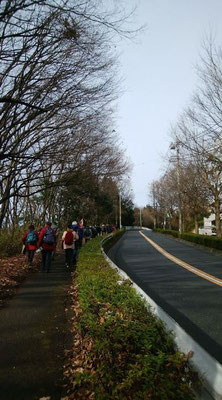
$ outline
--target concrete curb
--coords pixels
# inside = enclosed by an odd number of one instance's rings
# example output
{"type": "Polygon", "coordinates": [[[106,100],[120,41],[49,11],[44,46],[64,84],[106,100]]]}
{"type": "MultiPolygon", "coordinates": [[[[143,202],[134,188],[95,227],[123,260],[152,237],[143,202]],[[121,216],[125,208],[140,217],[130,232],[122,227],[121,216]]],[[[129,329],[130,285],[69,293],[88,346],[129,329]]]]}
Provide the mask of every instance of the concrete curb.
{"type": "Polygon", "coordinates": [[[116,269],[119,275],[124,279],[130,279],[137,293],[144,298],[147,303],[152,307],[152,311],[164,322],[168,330],[172,331],[174,334],[174,339],[180,351],[187,354],[191,349],[193,352],[192,363],[200,375],[203,382],[204,389],[202,394],[198,394],[200,400],[208,400],[212,399],[217,400],[222,400],[222,365],[210,355],[172,318],[150,297],[135,283],[132,280],[128,275],[115,264],[111,260],[103,250],[103,244],[113,236],[111,236],[104,239],[101,243],[101,249],[105,258],[112,268],[116,269]]]}

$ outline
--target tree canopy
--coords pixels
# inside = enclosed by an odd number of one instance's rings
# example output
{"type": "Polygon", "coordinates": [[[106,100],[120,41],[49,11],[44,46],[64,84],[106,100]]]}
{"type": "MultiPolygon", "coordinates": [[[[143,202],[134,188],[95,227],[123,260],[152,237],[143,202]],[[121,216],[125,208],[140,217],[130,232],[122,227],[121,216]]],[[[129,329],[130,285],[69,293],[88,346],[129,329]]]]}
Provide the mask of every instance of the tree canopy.
{"type": "Polygon", "coordinates": [[[0,55],[1,59],[0,74],[0,169],[1,173],[0,184],[0,226],[18,222],[25,214],[32,218],[41,212],[40,217],[55,216],[59,217],[56,203],[62,199],[64,214],[69,214],[65,207],[70,207],[70,199],[65,202],[65,198],[74,193],[74,204],[82,202],[78,199],[93,196],[92,201],[97,201],[89,181],[96,182],[98,188],[105,177],[115,182],[129,169],[113,125],[113,105],[118,93],[117,62],[113,42],[115,35],[129,36],[128,21],[122,2],[111,2],[108,6],[95,0],[74,1],[68,0],[2,0],[0,4],[0,55]]]}

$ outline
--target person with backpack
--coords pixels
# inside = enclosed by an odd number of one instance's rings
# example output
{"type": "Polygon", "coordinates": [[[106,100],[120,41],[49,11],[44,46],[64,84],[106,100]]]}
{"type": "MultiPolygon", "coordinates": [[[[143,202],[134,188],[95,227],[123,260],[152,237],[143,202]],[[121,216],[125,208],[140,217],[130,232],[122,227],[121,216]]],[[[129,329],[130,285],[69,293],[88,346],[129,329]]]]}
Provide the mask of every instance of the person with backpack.
{"type": "Polygon", "coordinates": [[[52,254],[55,248],[56,242],[56,236],[55,232],[51,227],[51,222],[47,222],[44,228],[41,230],[39,238],[38,246],[42,248],[41,253],[42,251],[42,271],[45,272],[49,273],[51,268],[51,266],[52,254]]]}
{"type": "Polygon", "coordinates": [[[25,246],[25,247],[27,251],[29,268],[33,266],[33,260],[35,252],[37,248],[38,238],[38,233],[35,229],[34,225],[30,225],[28,229],[24,234],[21,240],[25,246]]]}
{"type": "Polygon", "coordinates": [[[65,251],[65,257],[66,267],[70,269],[72,265],[73,259],[73,255],[75,247],[75,242],[78,241],[79,237],[77,232],[73,231],[72,225],[68,225],[62,236],[62,242],[63,248],[65,251]]]}
{"type": "Polygon", "coordinates": [[[84,225],[83,218],[78,222],[77,227],[77,229],[79,238],[78,243],[78,248],[80,249],[82,247],[84,235],[84,225]]]}
{"type": "MultiPolygon", "coordinates": [[[[79,239],[77,240],[75,240],[75,246],[73,252],[73,262],[74,266],[76,266],[78,253],[79,247],[79,239]]],[[[77,233],[78,238],[79,238],[78,231],[78,226],[77,221],[73,221],[72,223],[72,227],[73,231],[77,233]]]]}
{"type": "Polygon", "coordinates": [[[87,242],[91,239],[92,235],[92,231],[90,227],[88,225],[84,230],[84,235],[83,235],[85,239],[85,242],[87,242]]]}
{"type": "Polygon", "coordinates": [[[97,230],[95,226],[91,226],[90,229],[91,227],[92,237],[93,238],[97,237],[97,230]]]}
{"type": "Polygon", "coordinates": [[[98,237],[99,236],[103,235],[102,234],[102,229],[100,225],[97,225],[96,228],[98,237]]]}
{"type": "Polygon", "coordinates": [[[53,230],[54,231],[56,240],[54,245],[54,249],[52,253],[52,260],[55,260],[56,251],[57,241],[58,236],[59,232],[59,228],[56,222],[53,222],[51,226],[51,227],[53,230]]]}

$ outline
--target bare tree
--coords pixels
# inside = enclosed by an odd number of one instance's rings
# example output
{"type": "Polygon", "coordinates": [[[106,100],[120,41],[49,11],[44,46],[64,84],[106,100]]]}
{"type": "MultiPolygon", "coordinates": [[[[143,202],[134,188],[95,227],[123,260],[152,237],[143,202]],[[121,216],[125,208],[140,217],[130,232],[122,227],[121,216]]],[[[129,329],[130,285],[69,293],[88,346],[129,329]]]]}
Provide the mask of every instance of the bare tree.
{"type": "MultiPolygon", "coordinates": [[[[205,135],[200,135],[199,127],[194,119],[194,111],[192,116],[190,108],[179,120],[176,132],[177,141],[179,139],[183,153],[183,159],[186,160],[183,165],[185,173],[187,170],[188,178],[191,172],[190,167],[196,172],[192,179],[193,184],[193,188],[204,201],[204,191],[206,195],[205,203],[209,209],[215,211],[216,227],[217,236],[221,236],[220,216],[222,185],[222,173],[219,150],[218,151],[219,137],[216,143],[212,148],[212,139],[209,139],[205,131],[205,135]],[[195,190],[196,181],[198,183],[195,190]]],[[[190,195],[190,200],[192,205],[191,210],[194,206],[190,195]]],[[[190,193],[190,188],[188,188],[187,193],[190,193]]],[[[202,209],[201,204],[199,204],[200,210],[202,209]]]]}
{"type": "MultiPolygon", "coordinates": [[[[124,23],[126,17],[122,11],[119,15],[119,6],[115,11],[101,7],[98,1],[77,1],[74,6],[71,0],[50,1],[42,0],[2,0],[0,7],[0,54],[2,62],[0,69],[0,169],[1,173],[0,188],[1,200],[0,227],[15,198],[33,198],[38,192],[69,183],[71,175],[80,171],[90,164],[95,173],[105,176],[118,176],[124,172],[124,163],[119,162],[123,154],[113,146],[114,140],[107,126],[111,112],[110,104],[116,97],[115,84],[116,80],[115,59],[110,45],[112,36],[117,35],[128,36],[130,32],[124,23]],[[110,152],[113,147],[117,152],[110,152]]],[[[14,206],[14,216],[18,214],[14,206]]],[[[29,204],[29,208],[33,210],[33,205],[29,204]]]]}

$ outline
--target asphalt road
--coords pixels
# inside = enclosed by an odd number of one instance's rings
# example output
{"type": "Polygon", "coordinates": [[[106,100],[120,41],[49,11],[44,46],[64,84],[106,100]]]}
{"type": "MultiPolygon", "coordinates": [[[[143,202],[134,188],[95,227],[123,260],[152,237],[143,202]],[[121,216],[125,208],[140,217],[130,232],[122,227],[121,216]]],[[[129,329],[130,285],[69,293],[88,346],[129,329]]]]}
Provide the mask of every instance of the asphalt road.
{"type": "MultiPolygon", "coordinates": [[[[129,231],[118,241],[108,253],[108,255],[114,263],[127,273],[135,283],[136,283],[160,306],[184,328],[205,350],[222,364],[222,287],[215,284],[185,269],[171,261],[161,254],[136,231],[129,231]]],[[[149,231],[144,230],[143,233],[168,252],[189,264],[217,278],[222,279],[222,254],[220,255],[213,253],[209,250],[197,248],[187,243],[178,241],[167,236],[149,231]]]]}

